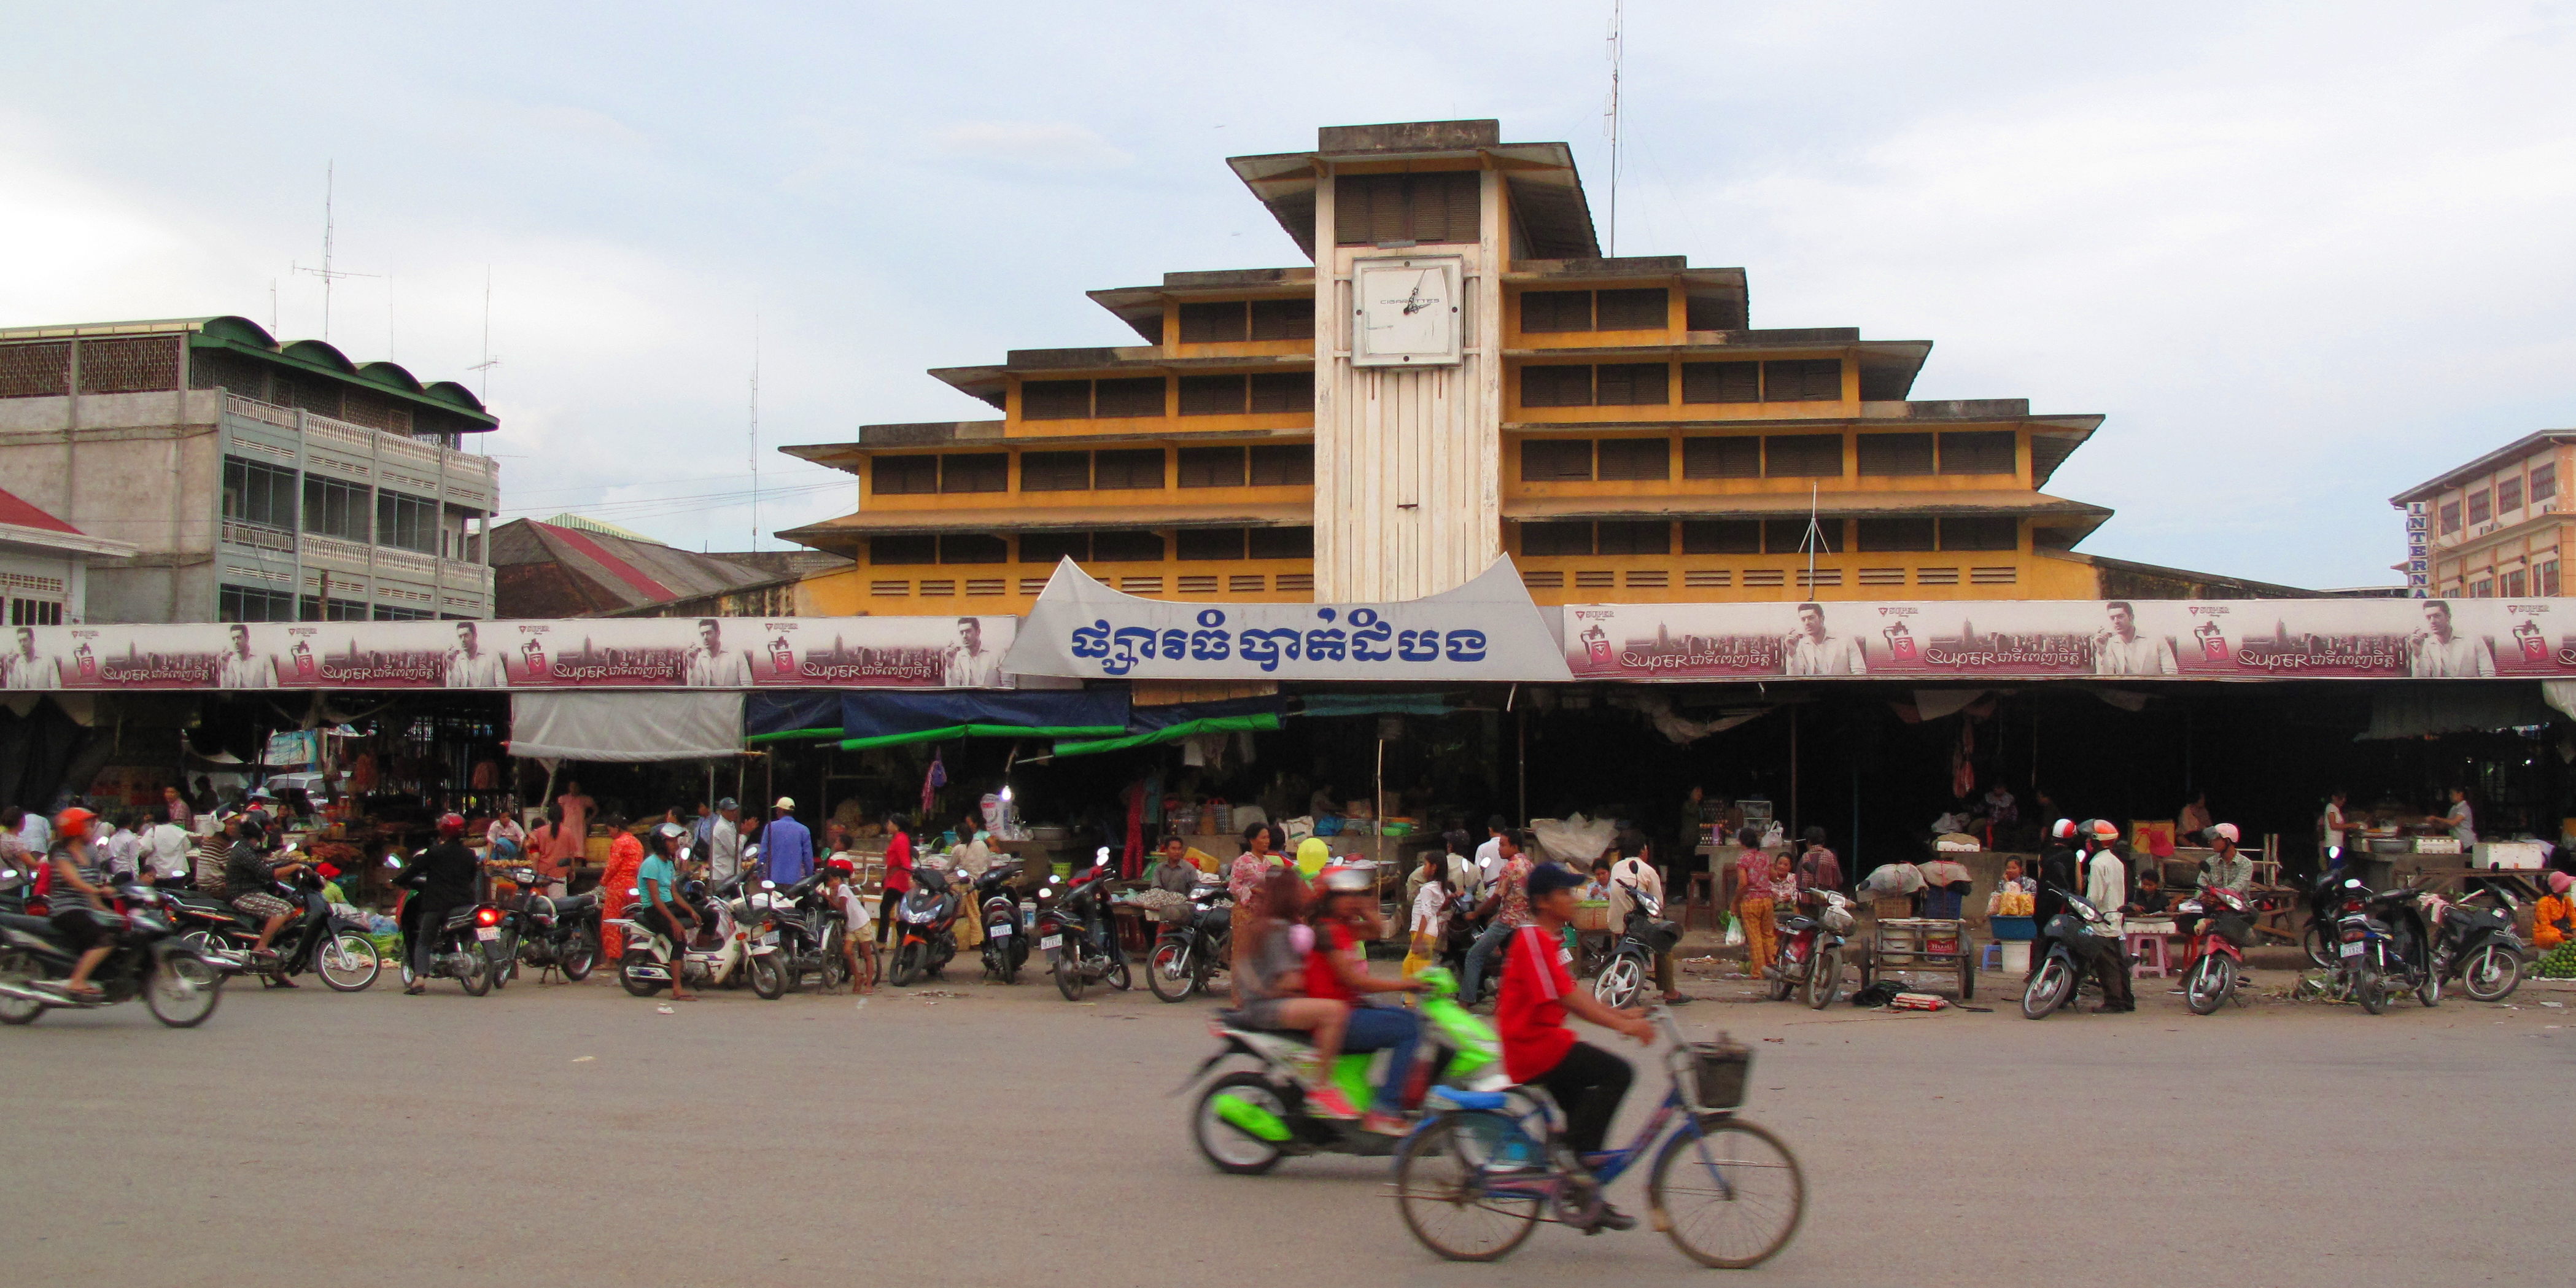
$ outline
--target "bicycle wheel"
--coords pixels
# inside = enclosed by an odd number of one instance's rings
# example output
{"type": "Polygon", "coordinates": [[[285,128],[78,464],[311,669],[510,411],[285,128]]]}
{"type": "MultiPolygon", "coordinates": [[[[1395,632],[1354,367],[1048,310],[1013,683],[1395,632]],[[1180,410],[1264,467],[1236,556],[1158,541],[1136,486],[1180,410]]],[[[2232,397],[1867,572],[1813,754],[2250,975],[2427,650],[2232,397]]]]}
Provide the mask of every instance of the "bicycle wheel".
{"type": "Polygon", "coordinates": [[[381,970],[381,964],[371,940],[355,931],[339,931],[316,947],[314,963],[316,971],[331,990],[346,992],[362,991],[373,984],[381,970]]]}
{"type": "Polygon", "coordinates": [[[1648,1184],[1651,1218],[1686,1256],[1708,1267],[1734,1269],[1753,1268],[1775,1255],[1793,1238],[1803,1216],[1804,1184],[1801,1170],[1791,1151],[1769,1131],[1751,1123],[1729,1119],[1673,1135],[1658,1154],[1648,1184]]]}
{"type": "Polygon", "coordinates": [[[1517,1124],[1494,1114],[1449,1113],[1438,1118],[1405,1140],[1399,1148],[1395,1174],[1398,1203],[1406,1227],[1422,1244],[1443,1258],[1455,1261],[1493,1261],[1509,1253],[1531,1234],[1555,1177],[1539,1171],[1498,1175],[1481,1161],[1497,1156],[1492,1142],[1520,1135],[1517,1124]]]}

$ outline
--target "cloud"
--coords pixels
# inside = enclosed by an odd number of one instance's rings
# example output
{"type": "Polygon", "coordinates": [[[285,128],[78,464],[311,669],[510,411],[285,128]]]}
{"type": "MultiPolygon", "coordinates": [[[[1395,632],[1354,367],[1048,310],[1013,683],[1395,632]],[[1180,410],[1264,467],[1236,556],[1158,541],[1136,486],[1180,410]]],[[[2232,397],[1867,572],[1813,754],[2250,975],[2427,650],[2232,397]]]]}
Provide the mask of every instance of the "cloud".
{"type": "Polygon", "coordinates": [[[1077,123],[1049,121],[984,121],[958,123],[932,130],[929,139],[938,150],[951,155],[1040,172],[1058,172],[1126,167],[1136,158],[1114,146],[1096,132],[1077,123]]]}

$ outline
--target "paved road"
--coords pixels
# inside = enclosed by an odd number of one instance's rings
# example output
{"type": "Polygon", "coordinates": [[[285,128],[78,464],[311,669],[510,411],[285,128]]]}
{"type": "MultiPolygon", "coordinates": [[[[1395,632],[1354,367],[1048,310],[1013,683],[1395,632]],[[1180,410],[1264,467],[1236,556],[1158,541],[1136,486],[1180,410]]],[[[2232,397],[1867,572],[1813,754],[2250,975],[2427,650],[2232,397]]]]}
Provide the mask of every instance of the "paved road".
{"type": "MultiPolygon", "coordinates": [[[[603,981],[573,987],[523,984],[478,1001],[441,982],[430,995],[235,992],[202,1030],[163,1031],[137,1006],[0,1031],[1,1252],[11,1284],[366,1285],[894,1282],[897,1275],[951,1284],[1561,1284],[1606,1273],[1634,1285],[1711,1281],[1652,1231],[1587,1239],[1547,1227],[1500,1267],[1445,1266],[1409,1240],[1382,1188],[1383,1164],[1302,1159],[1258,1180],[1214,1174],[1188,1145],[1173,1085],[1208,1049],[1202,1003],[1166,1007],[1142,992],[1071,1006],[1041,982],[1010,989],[951,981],[938,996],[756,998],[728,993],[663,1014],[603,981]]],[[[2456,1002],[2386,1014],[2278,1003],[2199,1020],[2150,984],[2137,1016],[1897,1015],[1736,1003],[1742,985],[1702,980],[1690,1027],[1724,1027],[1760,1048],[1751,1116],[1780,1131],[1802,1154],[1812,1194],[1805,1229],[1759,1280],[1824,1285],[2231,1282],[2344,1287],[2355,1282],[2527,1283],[2566,1215],[2552,1185],[2576,1049],[2574,992],[2526,988],[2512,1009],[2456,1002]]]]}

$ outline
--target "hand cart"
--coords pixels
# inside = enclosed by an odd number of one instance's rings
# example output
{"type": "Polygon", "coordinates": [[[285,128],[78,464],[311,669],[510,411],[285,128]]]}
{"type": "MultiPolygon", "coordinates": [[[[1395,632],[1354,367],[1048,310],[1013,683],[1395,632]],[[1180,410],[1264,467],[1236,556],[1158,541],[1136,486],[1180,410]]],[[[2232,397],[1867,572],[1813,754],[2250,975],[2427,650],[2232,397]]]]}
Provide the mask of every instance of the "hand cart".
{"type": "MultiPolygon", "coordinates": [[[[1944,975],[1954,985],[1959,1001],[1973,1000],[1976,970],[1975,956],[1963,921],[1957,918],[1879,918],[1874,927],[1868,949],[1857,962],[1862,988],[1866,989],[1880,976],[1944,975]]],[[[1913,980],[1903,981],[1911,988],[1913,980]]]]}

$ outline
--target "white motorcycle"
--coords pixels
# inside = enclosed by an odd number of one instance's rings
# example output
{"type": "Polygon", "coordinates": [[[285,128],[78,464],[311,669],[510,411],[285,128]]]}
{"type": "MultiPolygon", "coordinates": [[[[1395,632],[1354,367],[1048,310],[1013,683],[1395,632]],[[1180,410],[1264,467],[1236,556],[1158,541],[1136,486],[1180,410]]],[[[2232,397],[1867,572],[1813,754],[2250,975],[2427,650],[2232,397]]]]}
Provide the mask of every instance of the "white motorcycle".
{"type": "MultiPolygon", "coordinates": [[[[712,947],[679,949],[666,936],[632,918],[608,919],[605,924],[621,927],[628,938],[619,966],[620,983],[635,997],[651,996],[671,984],[675,965],[682,983],[701,988],[725,986],[745,980],[760,999],[775,1000],[786,992],[787,978],[775,928],[766,924],[765,909],[755,918],[743,890],[748,879],[738,879],[711,898],[691,898],[702,886],[698,881],[684,882],[680,891],[703,916],[702,938],[712,934],[712,947]]],[[[752,873],[757,847],[745,851],[744,872],[752,873]]],[[[680,860],[685,864],[689,853],[683,849],[680,860]]]]}

